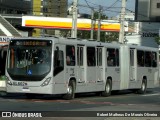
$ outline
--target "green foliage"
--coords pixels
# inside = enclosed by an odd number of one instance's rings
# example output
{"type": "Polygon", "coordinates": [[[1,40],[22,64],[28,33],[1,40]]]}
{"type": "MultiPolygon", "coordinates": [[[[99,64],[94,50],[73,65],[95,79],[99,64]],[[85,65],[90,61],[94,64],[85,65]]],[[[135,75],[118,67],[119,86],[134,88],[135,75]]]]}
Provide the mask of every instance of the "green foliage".
{"type": "Polygon", "coordinates": [[[60,30],[60,36],[65,37],[71,37],[71,30],[60,30]]]}
{"type": "MultiPolygon", "coordinates": [[[[109,42],[118,41],[119,33],[117,32],[109,32],[101,31],[100,36],[100,41],[105,42],[109,42]]],[[[91,31],[79,30],[77,32],[77,38],[86,39],[90,39],[91,31]]],[[[61,36],[66,37],[71,37],[71,30],[61,30],[61,36]]],[[[97,31],[94,31],[93,35],[93,39],[95,39],[96,41],[97,37],[97,31]]]]}
{"type": "MultiPolygon", "coordinates": [[[[99,12],[95,12],[94,14],[94,18],[95,20],[99,18],[98,17],[99,15],[98,16],[99,12]]],[[[108,16],[107,16],[103,14],[101,14],[101,19],[103,20],[104,19],[108,19],[108,16]]]]}
{"type": "Polygon", "coordinates": [[[160,37],[156,37],[155,40],[158,45],[160,45],[160,37]]]}
{"type": "Polygon", "coordinates": [[[107,42],[111,42],[115,41],[118,42],[119,34],[119,32],[108,32],[108,35],[106,35],[106,40],[107,42]]]}

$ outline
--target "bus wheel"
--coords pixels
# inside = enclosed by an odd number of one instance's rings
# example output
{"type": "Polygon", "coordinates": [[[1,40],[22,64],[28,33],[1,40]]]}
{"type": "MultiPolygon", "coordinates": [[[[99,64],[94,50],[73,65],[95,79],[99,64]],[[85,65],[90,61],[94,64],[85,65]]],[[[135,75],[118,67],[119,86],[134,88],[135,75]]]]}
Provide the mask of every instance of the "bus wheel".
{"type": "Polygon", "coordinates": [[[74,98],[75,96],[75,82],[74,81],[70,81],[67,89],[67,93],[63,96],[64,99],[69,100],[74,98]]]}
{"type": "Polygon", "coordinates": [[[102,96],[107,97],[111,95],[112,85],[111,79],[108,79],[106,82],[105,89],[106,90],[102,92],[102,96]]]}
{"type": "Polygon", "coordinates": [[[147,85],[147,80],[145,79],[143,79],[141,87],[137,92],[137,93],[142,94],[146,93],[147,85]]]}

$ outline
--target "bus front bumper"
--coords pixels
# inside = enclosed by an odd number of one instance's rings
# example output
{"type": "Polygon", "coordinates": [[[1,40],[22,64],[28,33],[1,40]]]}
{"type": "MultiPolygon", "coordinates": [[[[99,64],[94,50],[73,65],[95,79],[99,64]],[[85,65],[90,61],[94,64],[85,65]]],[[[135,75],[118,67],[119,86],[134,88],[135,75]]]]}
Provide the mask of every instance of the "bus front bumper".
{"type": "Polygon", "coordinates": [[[43,86],[17,86],[7,85],[6,89],[7,93],[28,93],[43,94],[53,94],[53,88],[52,90],[53,86],[54,85],[50,84],[46,86],[41,87],[43,86]]]}

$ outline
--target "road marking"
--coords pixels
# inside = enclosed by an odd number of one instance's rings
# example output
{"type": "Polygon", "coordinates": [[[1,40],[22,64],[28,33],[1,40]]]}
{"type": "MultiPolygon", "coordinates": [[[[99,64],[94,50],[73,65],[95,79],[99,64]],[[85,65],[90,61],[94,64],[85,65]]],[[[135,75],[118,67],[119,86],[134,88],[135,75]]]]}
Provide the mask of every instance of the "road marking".
{"type": "Polygon", "coordinates": [[[45,101],[35,101],[33,102],[40,103],[45,101]]]}
{"type": "Polygon", "coordinates": [[[160,95],[160,93],[153,93],[155,94],[151,94],[141,95],[144,96],[155,96],[160,95]]]}

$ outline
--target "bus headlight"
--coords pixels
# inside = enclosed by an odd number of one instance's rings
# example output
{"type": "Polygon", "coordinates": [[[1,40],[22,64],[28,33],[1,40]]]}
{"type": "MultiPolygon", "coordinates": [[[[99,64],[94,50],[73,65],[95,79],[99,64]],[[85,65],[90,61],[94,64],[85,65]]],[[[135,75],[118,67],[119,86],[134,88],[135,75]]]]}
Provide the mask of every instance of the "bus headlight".
{"type": "Polygon", "coordinates": [[[51,79],[51,77],[47,78],[41,85],[42,87],[48,85],[51,79]]]}
{"type": "Polygon", "coordinates": [[[6,77],[6,80],[8,85],[12,85],[12,82],[10,81],[8,77],[6,77]]]}

